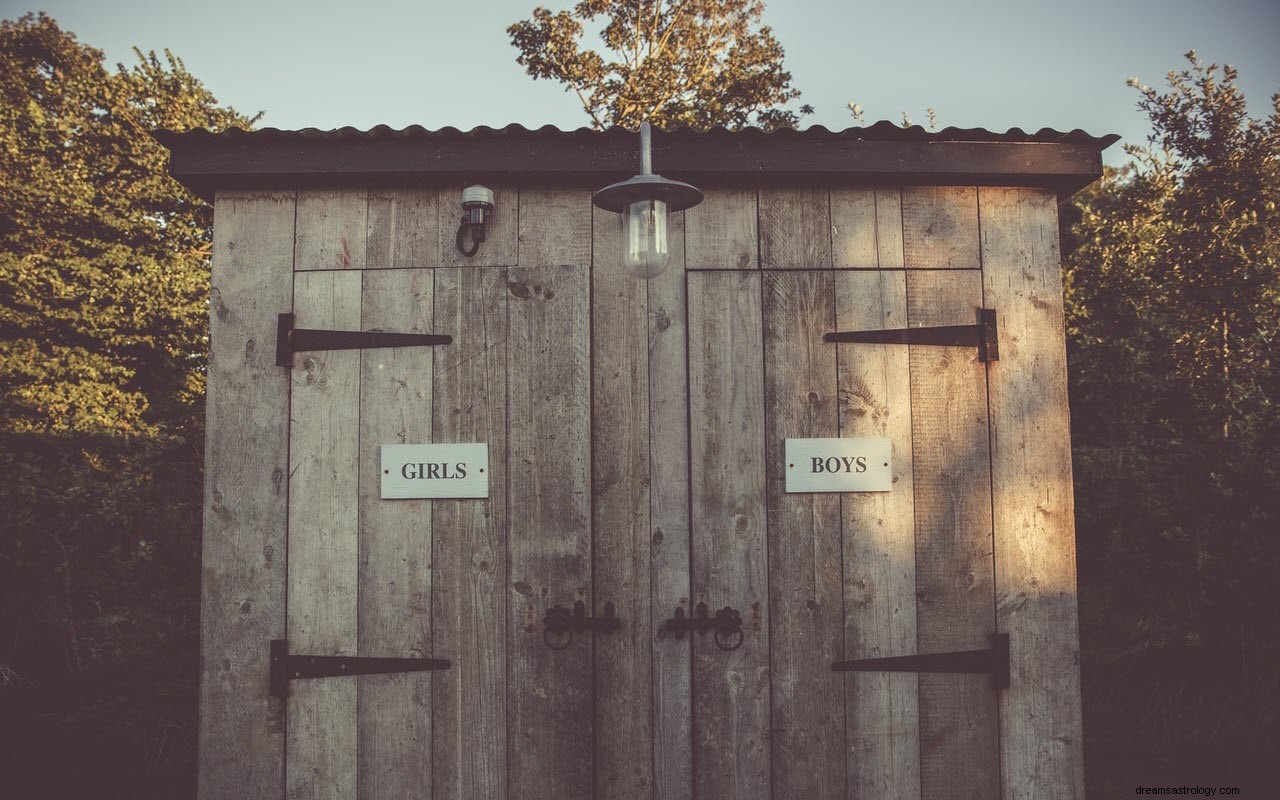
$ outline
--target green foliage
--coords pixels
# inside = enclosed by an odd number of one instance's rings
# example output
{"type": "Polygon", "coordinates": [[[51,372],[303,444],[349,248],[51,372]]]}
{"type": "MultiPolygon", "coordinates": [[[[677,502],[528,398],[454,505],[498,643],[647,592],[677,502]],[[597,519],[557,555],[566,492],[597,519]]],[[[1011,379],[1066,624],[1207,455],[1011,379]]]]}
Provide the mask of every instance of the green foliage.
{"type": "MultiPolygon", "coordinates": [[[[0,22],[0,509],[0,663],[8,690],[0,688],[1,716],[33,705],[43,723],[68,726],[49,740],[92,734],[93,725],[108,725],[118,746],[155,733],[191,709],[151,703],[165,688],[134,686],[97,719],[53,711],[75,682],[112,679],[120,687],[147,665],[162,664],[174,651],[193,654],[196,633],[203,393],[212,210],[167,176],[165,151],[147,135],[150,128],[245,127],[255,121],[221,105],[171,54],[137,53],[137,64],[107,69],[100,51],[84,46],[45,15],[0,22]],[[129,730],[129,719],[148,730],[129,730]]],[[[42,737],[30,727],[26,738],[0,748],[10,758],[42,737]]],[[[178,681],[189,696],[194,687],[194,661],[178,681]]]]}
{"type": "Polygon", "coordinates": [[[741,128],[753,122],[764,128],[794,127],[811,108],[803,105],[798,114],[784,107],[801,94],[791,86],[791,74],[782,68],[783,49],[768,26],[759,25],[765,7],[761,0],[582,0],[570,11],[552,12],[539,5],[530,18],[507,28],[512,42],[520,53],[516,60],[536,79],[555,79],[574,91],[597,129],[617,125],[635,129],[643,120],[664,128],[679,126],[741,128]],[[607,54],[580,47],[586,24],[599,19],[605,23],[600,35],[607,54]]]}
{"type": "Polygon", "coordinates": [[[1261,120],[1249,117],[1233,68],[1202,63],[1189,52],[1190,69],[1170,74],[1167,92],[1131,81],[1154,128],[1149,146],[1128,149],[1135,161],[1076,198],[1066,247],[1073,445],[1075,450],[1087,709],[1106,721],[1091,730],[1123,730],[1126,741],[1094,750],[1132,760],[1134,742],[1150,742],[1148,756],[1173,763],[1255,754],[1280,721],[1280,680],[1263,666],[1280,658],[1272,582],[1280,566],[1280,413],[1280,366],[1276,360],[1280,310],[1280,96],[1273,97],[1271,114],[1261,120]],[[1178,696],[1217,699],[1212,703],[1181,702],[1178,725],[1161,725],[1178,696]],[[1133,737],[1133,720],[1144,720],[1151,737],[1133,737]],[[1218,733],[1218,748],[1203,748],[1209,729],[1218,733]]]}

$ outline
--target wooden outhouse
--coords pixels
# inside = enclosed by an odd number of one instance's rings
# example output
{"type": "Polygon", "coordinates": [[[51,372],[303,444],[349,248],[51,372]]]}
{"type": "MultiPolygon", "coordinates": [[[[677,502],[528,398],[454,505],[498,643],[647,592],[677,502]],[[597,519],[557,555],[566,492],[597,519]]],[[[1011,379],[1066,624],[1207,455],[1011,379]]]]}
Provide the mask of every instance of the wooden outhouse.
{"type": "Polygon", "coordinates": [[[552,128],[159,132],[178,180],[215,205],[203,558],[199,781],[201,798],[1063,798],[1083,796],[1075,557],[1058,204],[1101,174],[1100,151],[1115,140],[1082,133],[904,129],[885,123],[844,131],[679,130],[653,133],[654,171],[698,186],[705,201],[669,218],[670,266],[647,281],[624,270],[620,215],[592,206],[593,191],[637,172],[636,133],[552,128]],[[463,187],[479,184],[493,190],[484,239],[469,257],[458,242],[463,187]],[[867,468],[885,481],[872,492],[838,485],[845,448],[884,444],[867,468]],[[465,462],[469,492],[387,496],[393,468],[414,486],[441,485],[465,462]],[[446,446],[389,467],[393,445],[469,445],[467,461],[446,446]],[[797,470],[819,482],[797,492],[797,470]]]}

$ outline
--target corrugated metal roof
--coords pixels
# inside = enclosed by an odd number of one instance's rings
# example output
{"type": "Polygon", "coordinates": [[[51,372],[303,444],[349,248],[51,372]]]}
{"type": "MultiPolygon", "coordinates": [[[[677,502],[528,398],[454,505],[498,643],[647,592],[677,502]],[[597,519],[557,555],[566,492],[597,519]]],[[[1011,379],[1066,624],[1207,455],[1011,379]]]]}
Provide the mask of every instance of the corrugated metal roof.
{"type": "MultiPolygon", "coordinates": [[[[515,124],[500,128],[482,126],[466,131],[450,127],[432,130],[420,126],[289,130],[157,131],[152,135],[171,151],[170,173],[200,196],[211,199],[219,189],[242,188],[366,187],[498,181],[597,186],[630,177],[637,169],[637,134],[624,128],[562,130],[552,125],[534,129],[515,124]]],[[[1102,174],[1101,151],[1119,138],[1113,135],[1096,137],[1079,130],[1065,132],[1044,128],[1031,134],[1016,128],[1004,132],[950,127],[937,132],[880,121],[874,125],[833,131],[819,125],[802,130],[655,129],[653,139],[656,172],[669,177],[704,185],[877,184],[1037,186],[1073,193],[1102,174]]]]}
{"type": "MultiPolygon", "coordinates": [[[[1091,145],[1103,150],[1120,139],[1116,134],[1094,136],[1080,129],[1065,132],[1046,127],[1030,133],[1016,127],[1000,132],[979,128],[947,127],[933,132],[915,124],[907,128],[884,119],[869,126],[832,130],[818,124],[804,129],[783,128],[769,131],[754,127],[732,130],[722,127],[703,130],[680,126],[670,130],[655,129],[655,138],[694,138],[730,136],[737,138],[766,137],[807,141],[832,139],[899,142],[974,142],[1041,143],[1091,145]]],[[[530,128],[516,123],[500,128],[479,126],[466,131],[450,126],[432,130],[416,124],[398,130],[382,124],[365,130],[354,128],[284,130],[270,127],[249,131],[238,129],[215,132],[200,128],[185,131],[159,130],[154,132],[155,139],[168,146],[182,141],[197,142],[216,139],[235,141],[320,141],[324,142],[456,138],[562,138],[595,140],[635,136],[635,131],[620,127],[598,130],[586,127],[562,129],[552,125],[530,128]]]]}

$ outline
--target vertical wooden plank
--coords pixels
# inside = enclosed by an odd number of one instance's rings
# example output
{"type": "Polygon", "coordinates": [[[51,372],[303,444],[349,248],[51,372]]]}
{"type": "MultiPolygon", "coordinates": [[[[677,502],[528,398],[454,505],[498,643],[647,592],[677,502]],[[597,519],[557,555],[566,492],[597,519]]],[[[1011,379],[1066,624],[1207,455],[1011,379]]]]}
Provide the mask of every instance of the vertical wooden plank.
{"type": "MultiPolygon", "coordinates": [[[[359,652],[366,656],[431,657],[431,505],[429,500],[381,500],[380,447],[385,444],[431,442],[432,348],[373,348],[360,352],[359,558],[359,652]]],[[[358,677],[359,793],[361,797],[411,798],[431,795],[431,700],[432,672],[358,677]]],[[[362,273],[361,328],[367,330],[432,333],[432,270],[418,269],[362,273]]]]}
{"type": "MultiPolygon", "coordinates": [[[[833,276],[831,272],[766,272],[763,277],[763,306],[766,469],[767,474],[771,700],[771,763],[773,794],[779,797],[841,797],[845,795],[845,720],[841,676],[831,670],[831,663],[841,657],[843,634],[840,503],[839,494],[786,494],[785,439],[793,437],[836,437],[836,347],[823,341],[824,334],[835,329],[833,276]]],[[[777,249],[773,251],[783,262],[803,260],[799,252],[793,260],[777,249]]]]}
{"type": "Polygon", "coordinates": [[[384,189],[370,192],[368,200],[368,236],[366,252],[366,267],[370,269],[432,267],[438,265],[440,217],[437,206],[439,197],[438,190],[412,189],[384,189]]]}
{"type": "MultiPolygon", "coordinates": [[[[877,190],[873,188],[851,187],[833,187],[830,191],[830,210],[833,266],[837,268],[876,268],[879,264],[876,200],[877,190]]],[[[901,232],[900,223],[895,231],[886,229],[885,235],[895,235],[900,242],[901,232]]]]}
{"type": "Polygon", "coordinates": [[[200,685],[198,796],[209,800],[239,794],[265,798],[281,796],[283,788],[284,746],[284,708],[268,696],[268,642],[285,636],[285,529],[287,518],[288,421],[288,372],[275,365],[275,317],[292,306],[293,194],[218,194],[215,211],[206,420],[200,685]]]}
{"type": "Polygon", "coordinates": [[[368,199],[365,191],[345,190],[302,190],[298,192],[297,207],[298,225],[296,235],[294,264],[296,270],[364,269],[366,262],[366,245],[368,230],[368,199]]]}
{"type": "Polygon", "coordinates": [[[593,672],[597,691],[594,712],[595,781],[594,798],[632,798],[653,794],[652,632],[650,628],[650,499],[647,283],[626,271],[622,264],[622,237],[617,214],[594,208],[591,302],[592,430],[592,515],[594,607],[598,610],[611,601],[630,624],[595,642],[593,672]]]}
{"type": "MultiPolygon", "coordinates": [[[[913,346],[909,347],[915,501],[918,652],[926,653],[987,648],[994,630],[991,493],[985,365],[978,361],[976,347],[913,346]]],[[[999,788],[996,718],[997,695],[987,675],[921,674],[919,678],[921,796],[932,798],[997,797],[999,788]]],[[[981,274],[978,270],[909,270],[907,274],[908,318],[910,326],[973,324],[982,301],[981,274]]]]}
{"type": "Polygon", "coordinates": [[[712,610],[729,604],[741,610],[744,621],[744,640],[738,650],[723,652],[706,636],[694,641],[695,787],[697,797],[749,799],[770,797],[770,704],[768,590],[765,507],[764,428],[760,275],[747,272],[711,272],[688,275],[688,294],[692,569],[696,603],[704,600],[712,610]]]}
{"type": "Polygon", "coordinates": [[[906,267],[947,268],[978,268],[978,223],[976,190],[972,187],[904,187],[901,192],[901,211],[903,222],[903,243],[906,267]]]}
{"type": "Polygon", "coordinates": [[[996,578],[997,628],[1009,634],[1015,680],[1001,696],[1000,731],[1003,797],[1013,799],[1053,796],[1076,799],[1084,796],[1079,675],[1074,516],[1063,309],[1055,193],[1037,189],[980,189],[985,305],[997,310],[1001,342],[1000,361],[989,371],[996,578]]]}
{"type": "Polygon", "coordinates": [[[773,188],[759,190],[760,261],[763,268],[786,269],[811,269],[829,268],[832,264],[832,231],[830,197],[827,188],[773,188]]]}
{"type": "Polygon", "coordinates": [[[489,498],[481,500],[441,501],[434,504],[432,524],[433,647],[438,656],[452,659],[453,667],[434,678],[432,798],[463,800],[504,797],[507,784],[507,588],[507,461],[506,457],[507,271],[501,268],[435,270],[435,329],[453,336],[453,345],[434,349],[433,435],[436,442],[488,442],[490,463],[489,498]]]}
{"type": "Polygon", "coordinates": [[[880,187],[875,190],[875,213],[876,247],[879,266],[883,269],[900,268],[906,266],[903,236],[902,205],[902,193],[899,187],[880,187]]]}
{"type": "Polygon", "coordinates": [[[758,223],[757,194],[754,189],[718,188],[706,190],[704,202],[685,211],[686,237],[686,262],[688,269],[756,269],[759,263],[757,227],[758,223]]]}
{"type": "MultiPolygon", "coordinates": [[[[438,264],[444,266],[511,266],[517,263],[517,233],[520,198],[516,187],[507,185],[488,185],[494,192],[494,209],[486,226],[486,238],[473,257],[465,257],[457,248],[457,232],[462,216],[461,199],[464,186],[459,184],[441,189],[437,193],[437,202],[439,222],[438,245],[438,264]]],[[[470,245],[469,236],[466,241],[470,245]]]]}
{"type": "Polygon", "coordinates": [[[573,265],[586,268],[591,264],[593,211],[590,189],[525,187],[520,190],[518,262],[521,266],[573,265]]]}
{"type": "MultiPolygon", "coordinates": [[[[845,659],[909,655],[917,653],[915,548],[909,366],[907,349],[897,345],[841,344],[839,350],[841,436],[885,436],[892,442],[893,490],[885,493],[849,493],[842,495],[842,520],[844,541],[845,659]]],[[[909,673],[848,673],[845,677],[849,737],[847,762],[850,797],[920,797],[917,676],[909,673]]],[[[906,327],[906,274],[901,271],[845,271],[836,275],[837,325],[838,330],[874,330],[906,327]]],[[[882,265],[895,267],[892,247],[881,253],[882,265]]]]}
{"type": "Polygon", "coordinates": [[[649,457],[651,548],[651,624],[647,632],[653,642],[653,794],[655,798],[688,798],[693,792],[691,645],[689,636],[678,639],[662,634],[661,625],[680,606],[690,616],[689,438],[688,433],[686,278],[684,267],[684,213],[671,215],[672,262],[667,271],[647,282],[649,329],[649,457]]]}
{"type": "Polygon", "coordinates": [[[509,724],[508,797],[588,797],[592,790],[592,730],[591,634],[578,635],[567,649],[555,652],[544,644],[542,619],[548,607],[591,602],[590,503],[590,413],[589,272],[577,266],[523,266],[510,271],[508,308],[510,333],[508,380],[509,504],[514,511],[509,530],[510,627],[508,720],[509,724]]]}
{"type": "MultiPolygon", "coordinates": [[[[331,655],[357,653],[357,615],[359,403],[360,354],[357,350],[296,353],[292,376],[288,553],[288,635],[291,652],[331,655]]],[[[292,682],[287,731],[287,790],[290,798],[350,798],[357,793],[357,683],[345,678],[324,678],[292,682]]],[[[326,271],[295,273],[294,311],[300,327],[352,329],[360,328],[360,272],[326,271]]],[[[313,221],[299,216],[300,231],[313,221]]]]}

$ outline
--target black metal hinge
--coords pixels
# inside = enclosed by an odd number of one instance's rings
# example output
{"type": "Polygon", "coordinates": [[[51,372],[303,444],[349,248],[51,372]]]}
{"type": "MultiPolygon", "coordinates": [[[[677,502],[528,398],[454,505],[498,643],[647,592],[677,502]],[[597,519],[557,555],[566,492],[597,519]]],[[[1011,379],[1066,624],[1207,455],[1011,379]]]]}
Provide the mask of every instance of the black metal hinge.
{"type": "Polygon", "coordinates": [[[391,333],[372,331],[347,331],[294,328],[295,315],[291,313],[278,314],[278,326],[276,352],[276,362],[278,366],[289,367],[293,365],[294,352],[363,349],[394,347],[445,345],[452,343],[452,336],[439,334],[391,333]]]}
{"type": "Polygon", "coordinates": [[[832,663],[832,671],[877,671],[988,674],[992,675],[994,688],[1001,689],[1008,688],[1010,684],[1010,647],[1008,634],[995,634],[992,638],[992,647],[983,650],[839,661],[832,663]]]}
{"type": "Polygon", "coordinates": [[[678,607],[673,611],[673,616],[662,623],[660,630],[672,633],[676,639],[683,639],[686,632],[704,635],[709,631],[714,631],[714,642],[723,650],[729,651],[737,649],[743,642],[742,617],[738,610],[727,606],[716,612],[714,616],[710,616],[705,602],[700,602],[695,608],[694,615],[687,618],[683,607],[678,607]]]}
{"type": "Polygon", "coordinates": [[[824,341],[831,343],[867,343],[954,346],[977,346],[979,361],[990,362],[999,360],[998,335],[996,313],[995,309],[978,309],[978,323],[974,325],[945,326],[849,332],[834,332],[825,334],[824,341]]]}
{"type": "Polygon", "coordinates": [[[554,650],[562,650],[569,646],[575,632],[580,633],[591,631],[598,633],[610,633],[621,628],[622,621],[616,614],[615,606],[612,601],[605,602],[602,615],[598,617],[587,617],[585,603],[580,600],[575,602],[573,609],[562,606],[556,606],[547,610],[544,617],[544,642],[554,650]]]}
{"type": "Polygon", "coordinates": [[[341,676],[413,672],[450,669],[451,663],[448,659],[338,656],[289,654],[287,640],[271,640],[270,647],[270,695],[283,699],[288,696],[290,680],[341,676]]]}

